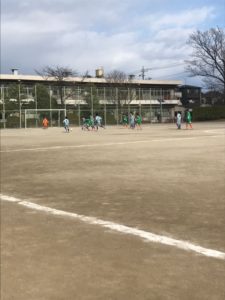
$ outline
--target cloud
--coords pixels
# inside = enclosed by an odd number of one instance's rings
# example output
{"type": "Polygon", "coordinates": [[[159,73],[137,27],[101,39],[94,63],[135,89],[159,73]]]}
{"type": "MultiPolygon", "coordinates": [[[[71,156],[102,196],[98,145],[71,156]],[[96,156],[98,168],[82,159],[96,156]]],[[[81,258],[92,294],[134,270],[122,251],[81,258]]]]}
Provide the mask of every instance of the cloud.
{"type": "Polygon", "coordinates": [[[177,13],[173,13],[162,15],[164,16],[156,15],[152,16],[152,15],[146,17],[145,22],[145,23],[150,25],[153,30],[157,30],[163,28],[178,28],[182,27],[183,28],[195,26],[204,22],[214,17],[214,8],[210,6],[211,7],[203,7],[196,9],[187,10],[182,12],[177,13]]]}
{"type": "MultiPolygon", "coordinates": [[[[155,13],[150,6],[160,4],[170,1],[143,0],[141,5],[137,1],[105,0],[41,0],[37,1],[23,0],[3,0],[2,11],[2,70],[7,73],[11,67],[18,67],[22,72],[30,74],[34,73],[34,69],[39,69],[46,65],[56,65],[69,66],[83,74],[88,69],[92,75],[97,67],[103,66],[107,72],[117,69],[130,73],[141,68],[142,66],[154,68],[171,64],[180,64],[190,53],[190,49],[186,44],[187,37],[200,25],[204,24],[210,19],[214,18],[215,9],[211,6],[207,6],[191,9],[184,9],[170,12],[161,10],[160,6],[155,13]]],[[[151,71],[153,76],[168,75],[171,70],[151,71]]],[[[181,72],[183,67],[178,66],[173,72],[181,72]]]]}

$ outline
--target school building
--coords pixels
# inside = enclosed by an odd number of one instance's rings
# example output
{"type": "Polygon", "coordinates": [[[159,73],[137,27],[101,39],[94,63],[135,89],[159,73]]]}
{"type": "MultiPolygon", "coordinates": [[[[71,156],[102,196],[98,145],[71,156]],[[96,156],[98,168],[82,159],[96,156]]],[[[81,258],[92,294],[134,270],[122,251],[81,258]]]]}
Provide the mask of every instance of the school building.
{"type": "Polygon", "coordinates": [[[103,117],[107,118],[107,114],[114,115],[116,124],[120,123],[121,113],[137,112],[141,113],[144,122],[172,122],[177,111],[183,111],[182,102],[181,103],[182,94],[178,87],[183,83],[178,80],[147,80],[131,78],[121,82],[108,80],[105,76],[96,69],[96,77],[69,77],[60,82],[55,78],[46,78],[36,75],[26,75],[20,74],[14,68],[12,74],[0,74],[1,98],[1,105],[6,107],[7,101],[14,101],[16,106],[19,107],[20,115],[33,103],[33,108],[38,110],[41,99],[37,92],[37,86],[44,85],[50,97],[45,100],[47,109],[52,109],[52,100],[55,99],[59,108],[62,108],[71,113],[75,112],[80,115],[82,111],[89,110],[92,115],[95,113],[96,109],[102,111],[103,117]],[[9,99],[9,91],[11,86],[19,90],[13,98],[9,99]]]}

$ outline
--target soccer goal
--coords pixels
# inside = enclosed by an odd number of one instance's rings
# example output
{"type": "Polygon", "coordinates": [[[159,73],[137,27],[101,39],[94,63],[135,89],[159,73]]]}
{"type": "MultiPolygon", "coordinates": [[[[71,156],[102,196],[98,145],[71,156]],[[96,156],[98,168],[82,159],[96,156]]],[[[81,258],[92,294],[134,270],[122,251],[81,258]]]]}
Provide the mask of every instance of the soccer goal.
{"type": "Polygon", "coordinates": [[[56,126],[60,127],[62,125],[62,121],[66,115],[66,109],[25,109],[25,116],[24,114],[25,122],[25,128],[34,127],[42,127],[42,122],[45,117],[47,118],[49,122],[49,126],[52,127],[56,126]]]}

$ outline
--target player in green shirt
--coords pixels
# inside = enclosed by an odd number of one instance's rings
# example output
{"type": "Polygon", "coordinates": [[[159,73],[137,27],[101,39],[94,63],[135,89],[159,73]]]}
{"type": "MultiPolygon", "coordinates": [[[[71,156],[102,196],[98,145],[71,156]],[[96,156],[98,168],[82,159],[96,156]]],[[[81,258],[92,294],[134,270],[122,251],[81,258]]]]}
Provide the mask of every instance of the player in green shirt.
{"type": "Polygon", "coordinates": [[[128,116],[125,114],[123,114],[122,121],[123,127],[127,128],[128,126],[128,116]]]}
{"type": "Polygon", "coordinates": [[[186,116],[186,128],[187,130],[189,125],[191,129],[193,129],[192,124],[192,116],[190,111],[188,110],[187,109],[186,116]]]}
{"type": "Polygon", "coordinates": [[[92,115],[90,115],[88,125],[90,126],[87,126],[92,128],[93,131],[95,128],[94,119],[92,115]]]}
{"type": "Polygon", "coordinates": [[[139,114],[138,112],[136,115],[136,123],[137,129],[142,129],[142,125],[141,127],[142,123],[142,118],[139,114]]]}

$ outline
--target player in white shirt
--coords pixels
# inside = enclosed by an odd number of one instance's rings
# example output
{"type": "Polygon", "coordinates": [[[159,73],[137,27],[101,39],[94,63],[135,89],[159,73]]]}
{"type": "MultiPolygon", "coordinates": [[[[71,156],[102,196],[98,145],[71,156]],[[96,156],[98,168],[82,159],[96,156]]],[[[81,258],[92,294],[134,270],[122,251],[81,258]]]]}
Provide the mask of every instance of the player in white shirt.
{"type": "Polygon", "coordinates": [[[102,124],[102,120],[101,116],[98,115],[98,113],[96,113],[95,118],[95,122],[96,130],[98,130],[98,127],[101,127],[105,129],[104,125],[102,124]]]}

